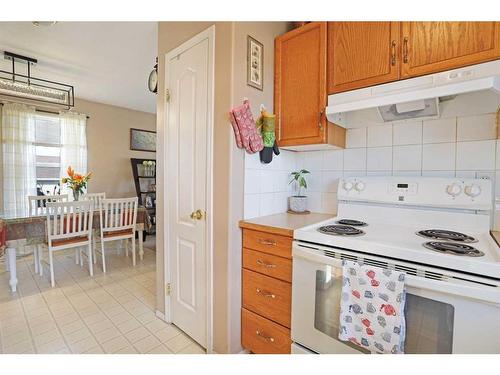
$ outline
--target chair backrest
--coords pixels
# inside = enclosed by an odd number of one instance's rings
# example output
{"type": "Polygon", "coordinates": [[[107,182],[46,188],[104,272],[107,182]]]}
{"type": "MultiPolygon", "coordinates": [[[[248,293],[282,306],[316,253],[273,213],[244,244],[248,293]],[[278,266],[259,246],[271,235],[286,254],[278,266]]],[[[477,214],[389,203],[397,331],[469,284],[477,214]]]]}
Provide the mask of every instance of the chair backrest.
{"type": "Polygon", "coordinates": [[[28,196],[29,216],[41,216],[46,215],[47,211],[47,203],[52,202],[68,202],[68,197],[67,193],[62,195],[52,195],[32,196],[28,196]]]}
{"type": "Polygon", "coordinates": [[[101,201],[106,198],[106,193],[104,192],[102,193],[89,193],[82,195],[82,199],[91,201],[93,204],[93,210],[99,210],[101,207],[101,201]]]}
{"type": "Polygon", "coordinates": [[[102,232],[110,231],[123,230],[132,228],[135,228],[136,224],[138,205],[138,197],[132,198],[106,199],[101,200],[100,224],[102,232]]]}
{"type": "Polygon", "coordinates": [[[83,236],[90,235],[92,228],[93,215],[92,204],[90,201],[78,201],[74,202],[51,202],[47,203],[47,231],[49,243],[50,244],[51,240],[72,237],[83,236]]]}

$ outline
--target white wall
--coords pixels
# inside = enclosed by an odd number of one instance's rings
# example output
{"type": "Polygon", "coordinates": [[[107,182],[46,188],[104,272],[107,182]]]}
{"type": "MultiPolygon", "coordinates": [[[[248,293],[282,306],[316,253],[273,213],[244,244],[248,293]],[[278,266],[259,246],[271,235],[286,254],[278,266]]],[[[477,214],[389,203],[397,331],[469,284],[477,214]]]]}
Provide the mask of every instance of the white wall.
{"type": "Polygon", "coordinates": [[[496,185],[496,196],[500,198],[500,143],[497,138],[496,112],[500,104],[500,98],[490,93],[475,93],[460,96],[453,100],[441,103],[441,116],[438,120],[418,121],[407,121],[388,123],[374,122],[373,111],[367,111],[349,114],[347,121],[356,128],[347,130],[347,142],[345,150],[298,152],[285,152],[283,159],[287,162],[280,162],[280,158],[266,166],[260,165],[254,155],[245,157],[245,218],[260,216],[287,211],[286,198],[293,193],[283,187],[283,175],[295,169],[307,169],[312,172],[308,177],[309,187],[307,191],[309,210],[316,212],[336,213],[336,194],[338,181],[342,176],[389,175],[411,175],[463,177],[490,177],[496,185]]]}

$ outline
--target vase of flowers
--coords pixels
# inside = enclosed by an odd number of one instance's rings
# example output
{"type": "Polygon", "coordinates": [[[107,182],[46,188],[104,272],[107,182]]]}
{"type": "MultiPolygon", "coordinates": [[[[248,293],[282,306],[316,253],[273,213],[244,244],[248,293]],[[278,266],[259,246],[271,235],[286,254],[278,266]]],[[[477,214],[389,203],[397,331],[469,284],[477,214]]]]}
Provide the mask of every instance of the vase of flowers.
{"type": "Polygon", "coordinates": [[[62,183],[68,185],[66,186],[72,190],[73,196],[74,201],[78,201],[80,197],[84,190],[87,186],[88,181],[91,177],[91,173],[84,175],[79,174],[74,171],[70,165],[67,170],[68,177],[62,178],[62,183]]]}
{"type": "Polygon", "coordinates": [[[155,170],[156,162],[153,160],[144,160],[142,163],[144,172],[144,176],[148,176],[154,177],[155,175],[155,170]]]}

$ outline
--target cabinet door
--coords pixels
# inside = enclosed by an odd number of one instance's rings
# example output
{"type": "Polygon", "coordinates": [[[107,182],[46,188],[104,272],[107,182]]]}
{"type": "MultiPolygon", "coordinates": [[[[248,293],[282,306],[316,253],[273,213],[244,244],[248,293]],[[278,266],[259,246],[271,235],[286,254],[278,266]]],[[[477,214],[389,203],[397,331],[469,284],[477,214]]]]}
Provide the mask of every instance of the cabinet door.
{"type": "Polygon", "coordinates": [[[500,57],[500,22],[402,22],[402,54],[403,58],[401,74],[404,78],[413,76],[422,75],[438,72],[496,59],[500,57]]]}
{"type": "Polygon", "coordinates": [[[276,38],[275,45],[275,111],[277,116],[276,129],[277,138],[279,146],[289,146],[326,143],[326,119],[324,112],[326,105],[326,41],[327,27],[326,22],[312,22],[276,38]]]}
{"type": "Polygon", "coordinates": [[[399,67],[400,61],[398,51],[400,47],[400,22],[328,22],[328,90],[329,94],[350,90],[393,81],[399,79],[399,67]]]}

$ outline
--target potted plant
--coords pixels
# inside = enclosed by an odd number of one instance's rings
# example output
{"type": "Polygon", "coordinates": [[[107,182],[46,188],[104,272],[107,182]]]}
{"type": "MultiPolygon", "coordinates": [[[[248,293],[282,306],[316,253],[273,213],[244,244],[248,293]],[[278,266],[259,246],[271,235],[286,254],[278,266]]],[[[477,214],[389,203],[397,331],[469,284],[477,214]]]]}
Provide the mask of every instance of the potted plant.
{"type": "Polygon", "coordinates": [[[292,178],[289,184],[294,183],[298,184],[298,190],[297,195],[292,196],[289,198],[290,210],[294,212],[302,213],[307,210],[307,196],[301,194],[303,189],[307,189],[307,182],[304,175],[311,173],[303,168],[302,170],[296,171],[291,173],[292,178]]]}

